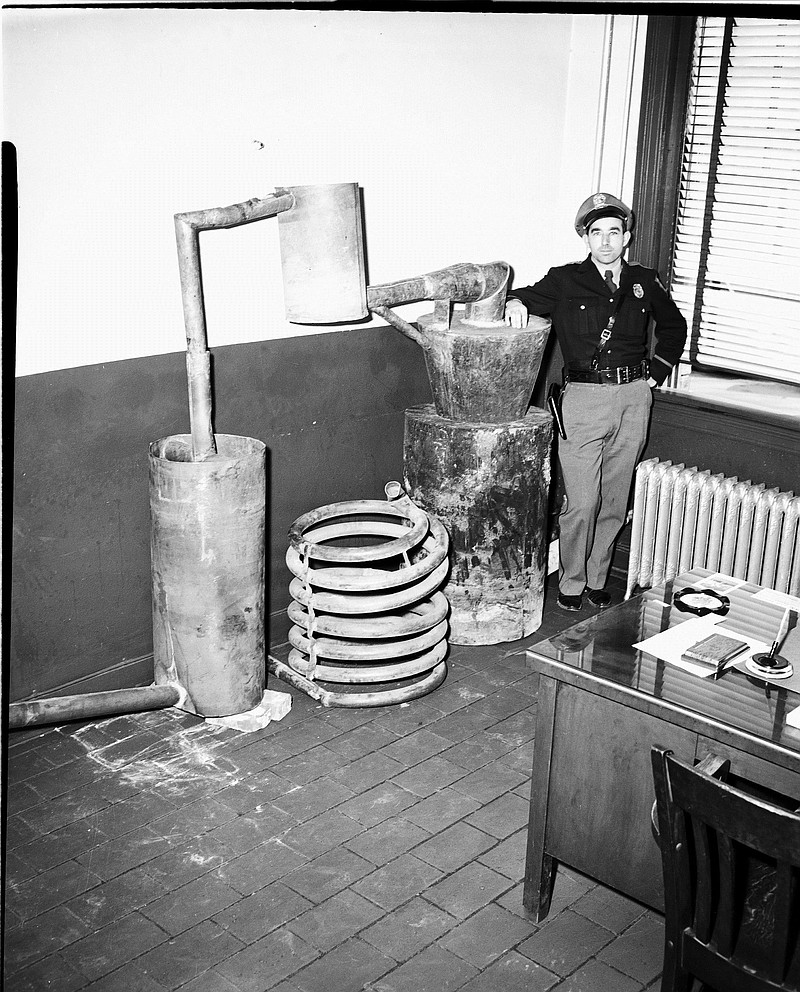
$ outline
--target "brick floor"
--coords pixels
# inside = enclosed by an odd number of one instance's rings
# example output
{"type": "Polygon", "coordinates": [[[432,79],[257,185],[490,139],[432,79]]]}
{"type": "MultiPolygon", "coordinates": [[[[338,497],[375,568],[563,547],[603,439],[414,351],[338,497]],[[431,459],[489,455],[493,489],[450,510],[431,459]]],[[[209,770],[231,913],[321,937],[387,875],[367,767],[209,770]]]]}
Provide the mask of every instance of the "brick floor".
{"type": "Polygon", "coordinates": [[[292,709],[285,719],[253,734],[243,734],[170,710],[11,732],[8,743],[4,975],[7,992],[172,992],[657,992],[661,965],[663,925],[660,915],[563,865],[559,868],[550,915],[537,925],[522,907],[528,795],[536,710],[535,684],[525,666],[525,647],[575,621],[554,608],[550,589],[543,626],[525,641],[489,647],[452,646],[447,681],[427,697],[398,706],[358,710],[326,708],[274,679],[269,687],[292,695],[292,709]]]}

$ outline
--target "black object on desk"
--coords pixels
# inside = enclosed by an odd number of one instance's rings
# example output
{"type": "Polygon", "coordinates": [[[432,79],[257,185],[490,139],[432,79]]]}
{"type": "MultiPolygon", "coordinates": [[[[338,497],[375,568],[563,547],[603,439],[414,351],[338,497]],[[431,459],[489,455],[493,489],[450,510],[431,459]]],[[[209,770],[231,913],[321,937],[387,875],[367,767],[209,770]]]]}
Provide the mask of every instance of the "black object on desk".
{"type": "Polygon", "coordinates": [[[688,612],[698,616],[705,616],[712,613],[723,616],[727,614],[730,607],[730,599],[710,589],[699,589],[687,586],[674,593],[673,602],[677,609],[682,612],[688,612]]]}
{"type": "Polygon", "coordinates": [[[748,667],[757,674],[779,678],[790,677],[793,672],[791,664],[783,657],[779,653],[785,639],[789,632],[796,624],[797,613],[790,608],[787,608],[782,619],[779,630],[768,652],[759,652],[754,654],[748,667]]]}

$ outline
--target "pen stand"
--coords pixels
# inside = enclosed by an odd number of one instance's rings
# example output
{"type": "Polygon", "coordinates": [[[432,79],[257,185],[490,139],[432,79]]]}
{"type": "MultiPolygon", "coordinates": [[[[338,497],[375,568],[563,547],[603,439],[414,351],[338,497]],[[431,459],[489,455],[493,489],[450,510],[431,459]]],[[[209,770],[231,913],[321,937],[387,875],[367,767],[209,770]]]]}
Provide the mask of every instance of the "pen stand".
{"type": "Polygon", "coordinates": [[[756,652],[745,663],[748,671],[752,674],[773,679],[787,679],[793,674],[793,666],[789,661],[779,654],[772,655],[768,652],[756,652]]]}

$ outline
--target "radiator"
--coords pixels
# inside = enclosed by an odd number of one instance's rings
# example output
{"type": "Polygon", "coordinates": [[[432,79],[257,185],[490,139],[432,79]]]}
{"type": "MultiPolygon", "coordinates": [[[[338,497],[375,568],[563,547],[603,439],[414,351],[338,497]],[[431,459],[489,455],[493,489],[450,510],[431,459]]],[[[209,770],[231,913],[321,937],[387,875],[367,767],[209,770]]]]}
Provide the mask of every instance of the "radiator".
{"type": "Polygon", "coordinates": [[[636,470],[631,531],[631,541],[626,600],[637,587],[645,588],[663,583],[694,567],[701,567],[757,583],[765,587],[797,596],[800,592],[800,497],[755,483],[653,458],[640,463],[636,470]]]}

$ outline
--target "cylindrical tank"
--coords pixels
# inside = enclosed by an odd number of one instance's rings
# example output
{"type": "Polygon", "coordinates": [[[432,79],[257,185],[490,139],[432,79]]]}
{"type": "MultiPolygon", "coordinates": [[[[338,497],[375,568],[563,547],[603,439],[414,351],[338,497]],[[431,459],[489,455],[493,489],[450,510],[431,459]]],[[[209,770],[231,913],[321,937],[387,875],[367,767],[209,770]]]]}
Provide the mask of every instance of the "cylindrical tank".
{"type": "Polygon", "coordinates": [[[404,453],[405,488],[412,500],[425,511],[439,518],[450,535],[450,576],[442,589],[450,602],[450,641],[455,644],[491,644],[520,639],[537,630],[542,620],[547,558],[547,523],[552,425],[550,414],[535,407],[525,417],[500,424],[465,422],[439,416],[431,404],[406,410],[404,453]]]}
{"type": "Polygon", "coordinates": [[[291,208],[278,214],[286,319],[298,323],[330,323],[357,320],[368,316],[360,196],[358,184],[354,183],[290,187],[288,191],[293,194],[295,202],[291,208]]]}
{"type": "Polygon", "coordinates": [[[204,716],[227,716],[246,712],[261,703],[265,687],[265,531],[266,477],[265,444],[253,438],[216,434],[217,456],[204,461],[192,461],[192,435],[173,435],[151,443],[149,451],[151,528],[152,601],[155,683],[178,682],[185,688],[197,712],[204,716]]]}

